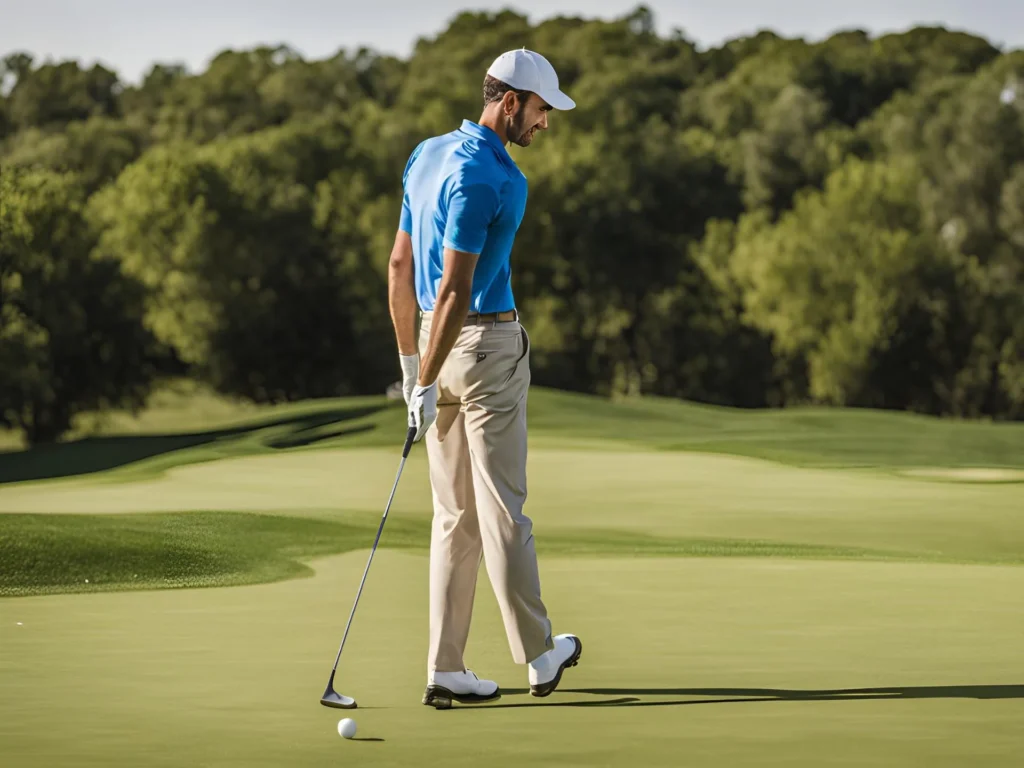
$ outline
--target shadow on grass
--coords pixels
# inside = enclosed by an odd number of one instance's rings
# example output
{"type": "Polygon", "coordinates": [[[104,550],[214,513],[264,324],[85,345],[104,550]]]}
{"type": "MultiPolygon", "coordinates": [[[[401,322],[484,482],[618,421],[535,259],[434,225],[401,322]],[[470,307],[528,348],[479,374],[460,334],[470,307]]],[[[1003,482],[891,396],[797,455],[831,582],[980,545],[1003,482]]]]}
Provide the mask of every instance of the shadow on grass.
{"type": "Polygon", "coordinates": [[[382,410],[384,406],[337,408],[283,418],[258,421],[230,428],[177,434],[159,434],[89,437],[65,443],[40,446],[17,452],[0,453],[0,484],[67,477],[105,471],[168,453],[207,445],[223,439],[238,438],[265,430],[277,430],[284,433],[270,436],[265,443],[269,447],[282,449],[307,446],[322,441],[372,430],[374,425],[366,425],[324,433],[320,431],[325,427],[369,416],[382,410]]]}
{"type": "MultiPolygon", "coordinates": [[[[649,707],[739,703],[758,703],[782,701],[853,701],[862,700],[973,699],[980,700],[1003,699],[1024,699],[1024,684],[1016,685],[983,685],[941,686],[806,690],[743,688],[593,688],[560,690],[560,694],[579,694],[616,697],[611,699],[562,701],[557,700],[494,704],[475,707],[458,707],[459,710],[537,707],[606,707],[610,706],[649,707]],[[695,699],[643,700],[641,696],[673,696],[700,697],[695,699]]],[[[519,695],[529,693],[528,689],[503,689],[503,695],[519,695]]]]}
{"type": "Polygon", "coordinates": [[[320,426],[300,430],[283,438],[272,440],[267,443],[271,448],[283,449],[308,446],[316,443],[338,438],[374,431],[375,426],[370,424],[324,433],[318,433],[314,430],[320,426]]]}

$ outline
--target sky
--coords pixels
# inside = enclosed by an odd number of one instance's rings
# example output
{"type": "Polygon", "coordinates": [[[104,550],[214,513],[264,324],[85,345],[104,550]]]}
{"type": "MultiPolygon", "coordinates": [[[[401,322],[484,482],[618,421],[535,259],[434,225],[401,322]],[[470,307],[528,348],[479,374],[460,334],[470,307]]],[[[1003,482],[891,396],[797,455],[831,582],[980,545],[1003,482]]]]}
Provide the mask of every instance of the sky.
{"type": "MultiPolygon", "coordinates": [[[[17,50],[32,53],[37,60],[73,58],[88,66],[97,61],[118,72],[124,81],[137,82],[154,62],[183,62],[192,72],[201,71],[215,54],[227,48],[247,48],[262,44],[287,44],[309,59],[326,58],[342,48],[353,50],[361,46],[405,57],[418,38],[437,35],[454,15],[465,9],[496,11],[507,7],[524,14],[534,23],[555,15],[613,18],[628,14],[639,3],[622,0],[512,0],[503,3],[484,0],[199,0],[30,0],[0,0],[0,56],[17,50]]],[[[921,24],[938,25],[979,34],[1002,48],[1024,48],[1024,0],[862,0],[839,3],[822,0],[650,0],[646,4],[654,13],[659,33],[667,34],[677,27],[703,48],[766,28],[784,35],[818,40],[840,29],[860,28],[873,33],[900,31],[921,24]]]]}

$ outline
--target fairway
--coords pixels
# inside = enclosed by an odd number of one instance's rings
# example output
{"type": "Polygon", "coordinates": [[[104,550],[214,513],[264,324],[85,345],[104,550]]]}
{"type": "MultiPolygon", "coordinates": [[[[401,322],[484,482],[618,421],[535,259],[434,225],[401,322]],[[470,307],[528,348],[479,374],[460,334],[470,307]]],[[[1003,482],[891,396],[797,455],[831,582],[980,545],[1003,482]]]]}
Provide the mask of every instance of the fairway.
{"type": "Polygon", "coordinates": [[[482,572],[467,661],[478,673],[498,679],[506,694],[496,704],[437,713],[420,705],[425,673],[429,487],[420,447],[406,470],[339,669],[338,690],[359,700],[357,741],[343,742],[334,729],[341,714],[318,704],[398,459],[402,412],[372,398],[249,410],[192,393],[166,397],[138,420],[116,417],[93,437],[45,449],[0,455],[0,699],[0,761],[5,766],[406,766],[411,764],[609,766],[1017,766],[1024,751],[1024,614],[1020,611],[1024,584],[1024,426],[949,422],[895,414],[818,409],[748,412],[654,401],[607,403],[540,390],[531,395],[530,500],[526,509],[535,521],[544,593],[558,632],[578,632],[585,646],[583,659],[548,700],[530,698],[524,669],[511,663],[493,594],[482,572]]]}
{"type": "Polygon", "coordinates": [[[345,743],[333,731],[340,714],[318,703],[363,556],[355,553],[318,562],[316,578],[254,587],[18,599],[3,603],[4,690],[0,733],[10,765],[276,765],[313,766],[336,761],[371,766],[416,764],[425,753],[452,766],[479,765],[482,752],[490,764],[645,765],[1016,765],[1024,742],[1024,671],[1019,646],[1024,569],[997,567],[682,559],[548,559],[543,566],[546,595],[560,628],[578,632],[586,641],[584,661],[565,678],[565,690],[540,703],[526,695],[523,672],[510,663],[490,589],[482,589],[468,658],[514,692],[482,711],[435,712],[420,705],[426,613],[425,557],[384,551],[375,566],[340,673],[339,689],[358,698],[359,737],[383,740],[345,743]]]}

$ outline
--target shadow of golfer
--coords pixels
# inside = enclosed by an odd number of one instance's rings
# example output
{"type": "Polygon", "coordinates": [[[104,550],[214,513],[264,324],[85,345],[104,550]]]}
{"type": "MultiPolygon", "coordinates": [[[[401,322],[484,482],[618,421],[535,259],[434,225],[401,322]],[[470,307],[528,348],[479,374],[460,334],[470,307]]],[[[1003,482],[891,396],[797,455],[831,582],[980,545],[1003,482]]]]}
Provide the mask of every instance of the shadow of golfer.
{"type": "MultiPolygon", "coordinates": [[[[673,706],[738,703],[758,703],[788,701],[839,701],[932,699],[936,698],[985,700],[994,699],[1024,699],[1024,684],[1014,685],[976,685],[804,690],[755,688],[584,688],[559,690],[560,694],[611,696],[616,698],[596,700],[551,700],[495,704],[476,707],[460,707],[459,710],[533,707],[542,706],[589,707],[621,706],[632,707],[673,706]],[[644,701],[641,696],[665,697],[691,697],[695,698],[644,701]]],[[[529,693],[528,689],[503,689],[503,695],[519,695],[529,693]]]]}

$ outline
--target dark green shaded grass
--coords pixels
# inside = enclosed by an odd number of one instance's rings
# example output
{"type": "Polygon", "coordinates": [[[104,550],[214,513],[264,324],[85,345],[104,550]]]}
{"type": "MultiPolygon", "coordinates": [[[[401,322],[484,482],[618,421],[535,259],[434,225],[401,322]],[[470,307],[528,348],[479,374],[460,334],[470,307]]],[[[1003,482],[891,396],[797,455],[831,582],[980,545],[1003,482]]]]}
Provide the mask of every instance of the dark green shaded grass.
{"type": "Polygon", "coordinates": [[[110,482],[156,476],[173,467],[235,457],[303,448],[375,430],[378,425],[374,417],[387,407],[385,402],[371,403],[358,399],[315,402],[264,409],[259,417],[237,421],[211,422],[193,427],[188,416],[190,398],[181,398],[163,411],[155,414],[155,429],[136,434],[96,434],[28,450],[0,453],[0,483],[41,480],[84,474],[97,475],[110,482]]]}
{"type": "MultiPolygon", "coordinates": [[[[372,541],[373,531],[366,525],[293,517],[231,512],[191,512],[114,515],[13,514],[0,516],[0,596],[139,589],[225,586],[269,582],[312,575],[313,571],[301,560],[358,549],[372,541]]],[[[388,533],[394,545],[417,546],[425,531],[398,520],[388,533]]]]}
{"type": "MultiPolygon", "coordinates": [[[[341,521],[236,512],[184,512],[105,515],[14,514],[0,516],[0,596],[144,589],[191,588],[263,583],[313,575],[313,570],[304,562],[316,557],[367,548],[372,544],[379,518],[369,514],[341,521]]],[[[862,548],[739,539],[667,538],[620,531],[577,531],[556,529],[544,532],[537,545],[542,555],[714,557],[765,557],[825,560],[853,560],[939,562],[1018,562],[1014,560],[966,561],[935,555],[862,548]]],[[[398,518],[389,520],[380,544],[384,547],[423,550],[429,546],[429,522],[398,518]]]]}

